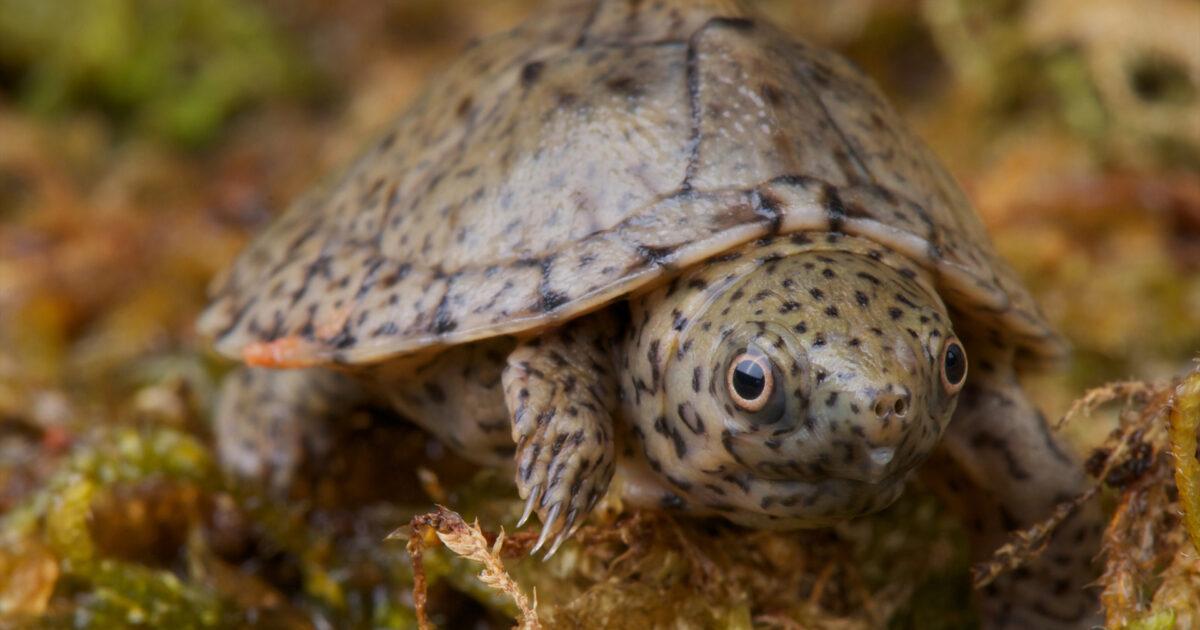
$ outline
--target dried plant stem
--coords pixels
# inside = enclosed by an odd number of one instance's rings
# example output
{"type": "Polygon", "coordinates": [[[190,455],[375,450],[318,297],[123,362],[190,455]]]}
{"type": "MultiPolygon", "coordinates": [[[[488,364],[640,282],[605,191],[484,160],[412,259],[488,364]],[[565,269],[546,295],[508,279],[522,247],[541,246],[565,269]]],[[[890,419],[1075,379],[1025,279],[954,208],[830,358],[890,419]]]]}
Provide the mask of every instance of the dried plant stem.
{"type": "Polygon", "coordinates": [[[413,568],[413,600],[415,613],[420,630],[430,630],[432,627],[429,621],[426,608],[427,604],[427,583],[423,561],[423,552],[425,545],[424,538],[424,527],[417,526],[417,521],[419,517],[415,517],[412,524],[407,548],[413,568]]]}
{"type": "MultiPolygon", "coordinates": [[[[1160,391],[1156,396],[1154,385],[1138,382],[1114,382],[1091,390],[1074,403],[1057,425],[1061,427],[1076,416],[1089,414],[1097,407],[1121,398],[1132,400],[1142,406],[1136,421],[1111,434],[1100,450],[1106,453],[1101,466],[1093,474],[1098,480],[1107,480],[1118,465],[1126,461],[1132,442],[1140,443],[1147,433],[1161,429],[1156,420],[1162,417],[1167,407],[1166,395],[1160,391]],[[1138,438],[1131,442],[1130,435],[1138,438]]],[[[971,571],[974,588],[984,588],[1000,575],[1020,567],[1040,553],[1056,530],[1073,512],[1096,495],[1100,490],[1102,481],[1098,481],[1072,500],[1060,503],[1049,517],[1011,535],[1009,541],[994,551],[990,558],[973,566],[971,571]]]]}
{"type": "Polygon", "coordinates": [[[1082,397],[1073,402],[1070,408],[1054,425],[1054,430],[1059,430],[1079,416],[1087,416],[1098,407],[1120,398],[1128,400],[1149,395],[1154,389],[1152,385],[1141,381],[1118,381],[1106,384],[1090,390],[1082,397]]]}
{"type": "Polygon", "coordinates": [[[988,560],[977,564],[971,568],[973,586],[977,589],[984,588],[999,576],[1024,564],[1039,554],[1057,529],[1077,508],[1093,498],[1100,488],[1097,483],[1072,500],[1060,503],[1049,517],[1031,526],[1017,532],[1009,542],[998,548],[988,560]]]}
{"type": "Polygon", "coordinates": [[[424,533],[431,528],[443,544],[455,554],[483,565],[479,578],[488,587],[507,594],[512,597],[520,613],[520,620],[518,626],[521,630],[540,630],[541,626],[536,611],[536,592],[532,598],[527,597],[516,582],[509,576],[502,563],[501,552],[505,538],[503,530],[497,535],[493,544],[489,545],[477,522],[469,525],[458,513],[439,505],[434,512],[414,517],[410,524],[408,548],[414,569],[413,598],[419,627],[424,630],[432,628],[426,612],[426,581],[423,566],[422,555],[425,544],[424,533]]]}

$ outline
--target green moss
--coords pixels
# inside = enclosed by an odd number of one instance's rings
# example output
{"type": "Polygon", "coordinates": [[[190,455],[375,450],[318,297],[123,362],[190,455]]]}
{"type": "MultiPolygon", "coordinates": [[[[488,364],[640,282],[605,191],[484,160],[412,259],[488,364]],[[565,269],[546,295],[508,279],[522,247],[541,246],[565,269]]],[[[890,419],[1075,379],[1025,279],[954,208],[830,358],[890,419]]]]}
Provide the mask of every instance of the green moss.
{"type": "Polygon", "coordinates": [[[87,589],[87,595],[79,599],[80,606],[74,613],[75,627],[94,628],[136,627],[181,629],[227,627],[234,615],[232,608],[211,591],[182,581],[170,572],[153,570],[139,565],[102,559],[81,575],[81,588],[87,589]]]}
{"type": "Polygon", "coordinates": [[[1174,630],[1176,627],[1176,616],[1174,610],[1168,609],[1153,612],[1142,618],[1133,622],[1126,626],[1126,630],[1174,630]]]}
{"type": "Polygon", "coordinates": [[[207,142],[231,114],[246,105],[273,97],[297,93],[311,85],[313,69],[258,4],[233,0],[48,0],[44,2],[0,0],[0,63],[20,78],[20,92],[27,107],[45,113],[56,113],[79,104],[91,104],[140,129],[190,147],[207,142]]]}

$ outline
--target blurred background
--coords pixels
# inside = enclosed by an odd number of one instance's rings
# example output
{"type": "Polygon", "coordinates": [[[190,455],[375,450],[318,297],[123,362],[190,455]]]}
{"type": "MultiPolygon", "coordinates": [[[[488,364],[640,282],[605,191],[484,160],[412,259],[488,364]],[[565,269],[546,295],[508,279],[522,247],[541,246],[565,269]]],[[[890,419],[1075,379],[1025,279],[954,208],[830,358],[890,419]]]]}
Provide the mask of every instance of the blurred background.
{"type": "MultiPolygon", "coordinates": [[[[511,490],[452,461],[409,429],[364,417],[348,423],[361,457],[346,459],[291,507],[231,486],[213,468],[208,420],[214,387],[227,365],[207,354],[191,328],[209,281],[260,228],[317,179],[348,160],[471,40],[510,27],[534,9],[531,0],[0,0],[0,536],[0,617],[64,624],[228,625],[265,622],[290,627],[411,626],[408,564],[401,545],[383,546],[380,537],[436,498],[509,522],[511,490]],[[374,483],[380,476],[410,481],[384,492],[374,483]],[[419,482],[415,464],[397,473],[396,461],[428,463],[419,482]]],[[[1200,8],[1198,0],[758,0],[755,4],[790,32],[844,52],[872,75],[969,192],[999,249],[1028,282],[1049,317],[1073,342],[1076,354],[1061,371],[1030,377],[1030,386],[1047,415],[1058,417],[1087,389],[1114,380],[1159,380],[1186,373],[1200,346],[1200,8]]],[[[841,606],[862,623],[922,624],[907,602],[916,589],[962,599],[951,583],[966,570],[948,551],[942,572],[892,598],[866,568],[863,589],[887,604],[861,618],[852,593],[817,589],[811,614],[841,606]]],[[[431,570],[442,578],[431,596],[443,624],[506,624],[507,605],[471,583],[467,569],[436,557],[431,570]]],[[[769,625],[777,621],[769,603],[744,594],[725,613],[769,625]]],[[[1113,426],[1101,418],[1067,427],[1079,444],[1092,445],[1113,426]]],[[[930,519],[918,499],[897,514],[930,519]]],[[[575,577],[574,597],[603,580],[575,577]]],[[[554,586],[541,585],[542,602],[555,601],[554,586]]],[[[589,619],[567,609],[559,619],[589,619]]]]}

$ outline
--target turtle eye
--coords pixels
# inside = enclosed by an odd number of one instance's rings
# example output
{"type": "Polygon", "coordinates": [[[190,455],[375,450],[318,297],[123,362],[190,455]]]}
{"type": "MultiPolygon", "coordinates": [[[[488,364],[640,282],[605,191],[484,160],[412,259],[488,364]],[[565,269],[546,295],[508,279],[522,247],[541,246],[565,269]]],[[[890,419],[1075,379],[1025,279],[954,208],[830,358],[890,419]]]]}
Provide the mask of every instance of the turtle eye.
{"type": "Polygon", "coordinates": [[[727,376],[727,388],[734,403],[740,408],[749,412],[759,412],[771,400],[775,385],[774,372],[769,358],[759,352],[747,351],[736,355],[730,364],[727,376]]]}
{"type": "Polygon", "coordinates": [[[955,394],[961,390],[966,378],[968,366],[966,352],[962,345],[956,337],[950,337],[943,346],[941,358],[941,381],[946,392],[951,395],[955,394]]]}

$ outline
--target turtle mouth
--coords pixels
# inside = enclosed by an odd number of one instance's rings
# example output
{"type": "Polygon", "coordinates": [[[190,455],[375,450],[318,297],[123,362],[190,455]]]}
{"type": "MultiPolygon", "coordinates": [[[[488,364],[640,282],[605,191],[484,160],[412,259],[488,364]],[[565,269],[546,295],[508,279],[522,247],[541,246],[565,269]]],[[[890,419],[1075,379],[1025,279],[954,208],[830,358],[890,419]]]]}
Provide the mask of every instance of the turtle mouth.
{"type": "Polygon", "coordinates": [[[849,504],[895,493],[897,497],[913,470],[907,468],[889,472],[869,480],[830,475],[811,479],[781,479],[755,476],[750,485],[756,491],[749,493],[763,496],[782,497],[781,505],[800,505],[819,506],[823,503],[845,503],[849,504]]]}

